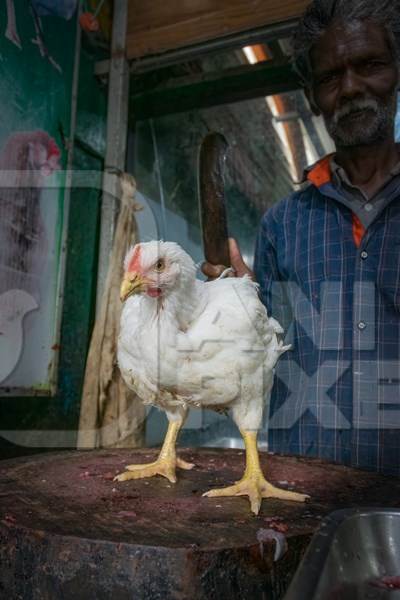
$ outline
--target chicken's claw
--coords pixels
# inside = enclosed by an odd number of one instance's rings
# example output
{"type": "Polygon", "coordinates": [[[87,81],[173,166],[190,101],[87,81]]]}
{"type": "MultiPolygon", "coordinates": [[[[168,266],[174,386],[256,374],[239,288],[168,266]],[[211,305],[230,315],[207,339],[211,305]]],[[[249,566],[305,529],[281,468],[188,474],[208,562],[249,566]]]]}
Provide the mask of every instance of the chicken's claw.
{"type": "Polygon", "coordinates": [[[180,458],[177,458],[176,461],[176,466],[181,469],[188,470],[194,469],[195,465],[194,463],[190,463],[180,458]]]}
{"type": "Polygon", "coordinates": [[[261,473],[258,477],[245,477],[235,484],[228,487],[211,490],[202,495],[208,497],[237,496],[246,495],[249,497],[252,513],[258,515],[263,498],[273,498],[299,502],[303,502],[307,500],[309,496],[295,492],[278,488],[267,482],[261,473]]]}
{"type": "Polygon", "coordinates": [[[187,462],[182,459],[173,457],[166,458],[159,458],[154,462],[147,464],[133,464],[126,467],[127,471],[120,474],[113,479],[120,482],[132,479],[138,479],[150,477],[157,475],[164,476],[172,483],[176,483],[176,476],[175,471],[176,467],[187,470],[192,469],[195,465],[187,462]]]}

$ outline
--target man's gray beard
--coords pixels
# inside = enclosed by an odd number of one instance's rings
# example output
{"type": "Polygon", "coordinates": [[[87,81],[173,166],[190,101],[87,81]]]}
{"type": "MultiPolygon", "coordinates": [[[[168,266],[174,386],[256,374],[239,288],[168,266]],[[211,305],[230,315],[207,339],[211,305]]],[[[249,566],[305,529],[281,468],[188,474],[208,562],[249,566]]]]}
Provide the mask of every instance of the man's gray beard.
{"type": "Polygon", "coordinates": [[[325,119],[325,124],[328,132],[337,147],[348,147],[372,144],[381,141],[393,133],[397,106],[397,92],[387,103],[373,99],[360,100],[350,101],[335,113],[331,119],[325,119]],[[341,118],[360,108],[368,108],[367,114],[371,115],[366,124],[364,118],[353,122],[341,118]]]}

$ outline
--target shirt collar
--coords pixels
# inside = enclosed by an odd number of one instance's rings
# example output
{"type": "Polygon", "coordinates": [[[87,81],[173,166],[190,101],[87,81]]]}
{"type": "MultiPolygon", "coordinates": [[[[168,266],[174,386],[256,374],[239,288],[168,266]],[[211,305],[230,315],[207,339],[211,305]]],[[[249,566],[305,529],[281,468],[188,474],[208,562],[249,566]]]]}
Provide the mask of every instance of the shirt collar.
{"type": "MultiPolygon", "coordinates": [[[[304,170],[302,183],[309,182],[313,183],[316,187],[320,187],[325,184],[332,182],[334,177],[338,177],[340,181],[344,182],[348,185],[353,187],[344,169],[338,165],[335,159],[336,154],[333,153],[326,156],[304,170]]],[[[390,170],[390,176],[393,177],[400,175],[400,161],[390,170]]]]}
{"type": "Polygon", "coordinates": [[[332,181],[331,159],[334,154],[329,154],[312,165],[306,169],[305,169],[302,182],[308,181],[312,183],[317,187],[321,187],[323,185],[332,181]]]}

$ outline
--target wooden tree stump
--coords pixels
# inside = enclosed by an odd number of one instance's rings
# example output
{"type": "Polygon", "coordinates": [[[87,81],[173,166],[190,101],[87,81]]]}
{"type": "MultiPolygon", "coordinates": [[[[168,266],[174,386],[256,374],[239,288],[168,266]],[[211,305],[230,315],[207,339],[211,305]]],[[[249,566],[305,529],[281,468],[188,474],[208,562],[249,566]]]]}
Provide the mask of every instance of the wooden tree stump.
{"type": "Polygon", "coordinates": [[[247,498],[202,498],[202,493],[212,488],[230,484],[241,477],[244,465],[244,452],[235,450],[179,449],[179,455],[197,465],[193,471],[177,471],[178,481],[175,485],[160,477],[119,483],[113,482],[113,477],[129,463],[152,461],[156,455],[156,450],[114,450],[62,452],[0,462],[0,595],[11,599],[48,600],[60,599],[119,600],[233,600],[246,598],[268,600],[282,597],[312,535],[325,515],[338,508],[355,507],[400,506],[400,480],[359,471],[317,460],[261,454],[264,471],[272,483],[312,495],[309,503],[301,504],[265,499],[258,518],[251,513],[247,498]]]}

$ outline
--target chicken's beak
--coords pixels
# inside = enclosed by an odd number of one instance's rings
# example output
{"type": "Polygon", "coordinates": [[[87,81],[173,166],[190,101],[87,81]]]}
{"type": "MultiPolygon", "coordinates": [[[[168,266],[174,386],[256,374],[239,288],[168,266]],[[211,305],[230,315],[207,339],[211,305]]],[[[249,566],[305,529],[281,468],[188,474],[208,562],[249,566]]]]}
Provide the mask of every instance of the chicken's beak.
{"type": "Polygon", "coordinates": [[[137,294],[143,292],[146,288],[146,283],[144,278],[138,273],[130,273],[125,275],[121,285],[120,292],[120,298],[122,302],[132,295],[137,294]]]}

